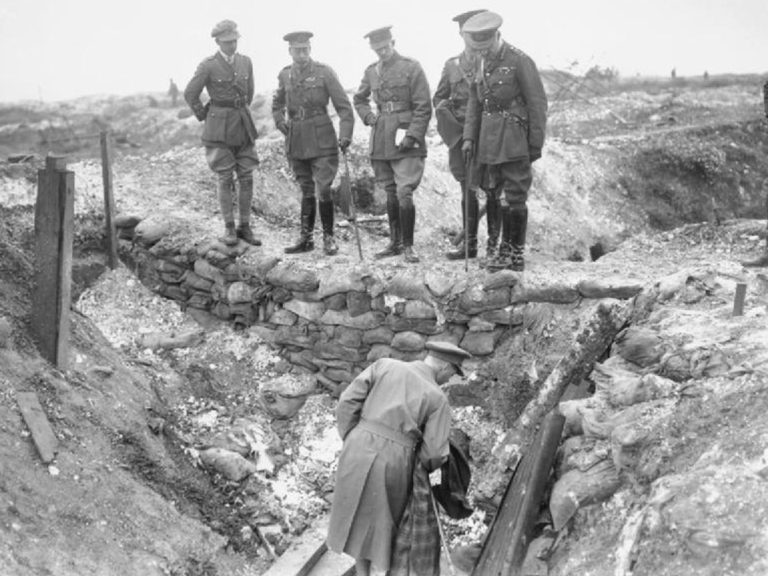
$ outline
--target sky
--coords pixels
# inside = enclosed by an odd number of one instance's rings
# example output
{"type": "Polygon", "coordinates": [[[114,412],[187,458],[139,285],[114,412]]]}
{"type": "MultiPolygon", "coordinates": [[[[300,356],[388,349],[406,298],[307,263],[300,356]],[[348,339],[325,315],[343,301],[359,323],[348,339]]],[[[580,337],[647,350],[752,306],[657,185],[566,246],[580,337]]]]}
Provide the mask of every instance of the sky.
{"type": "Polygon", "coordinates": [[[312,30],[312,57],[333,67],[345,88],[354,89],[358,85],[365,67],[376,59],[362,35],[378,27],[391,24],[398,52],[420,61],[434,90],[445,60],[461,51],[462,44],[453,15],[480,7],[498,12],[503,18],[502,37],[530,55],[541,70],[560,68],[582,73],[593,66],[616,68],[622,76],[668,76],[674,67],[678,77],[725,73],[768,73],[768,0],[540,0],[531,2],[443,0],[436,2],[397,0],[365,4],[357,0],[292,0],[288,2],[253,0],[0,0],[0,103],[27,100],[56,101],[98,94],[122,95],[166,91],[172,77],[182,90],[200,61],[217,50],[209,31],[221,19],[236,20],[242,36],[237,50],[253,58],[256,92],[270,92],[276,87],[278,71],[291,61],[282,35],[293,30],[312,30]]]}

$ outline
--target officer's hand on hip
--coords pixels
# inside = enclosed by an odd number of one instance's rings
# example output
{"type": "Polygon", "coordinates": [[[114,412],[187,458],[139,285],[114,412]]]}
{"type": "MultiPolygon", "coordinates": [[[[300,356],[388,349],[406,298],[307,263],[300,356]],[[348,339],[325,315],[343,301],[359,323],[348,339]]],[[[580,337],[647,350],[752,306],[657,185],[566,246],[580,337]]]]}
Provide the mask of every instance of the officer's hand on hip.
{"type": "Polygon", "coordinates": [[[465,164],[471,161],[474,155],[474,142],[471,140],[467,140],[465,139],[462,144],[461,149],[465,164]]]}
{"type": "Polygon", "coordinates": [[[349,147],[351,143],[351,139],[346,137],[343,137],[339,139],[339,141],[338,146],[342,152],[346,152],[346,151],[349,147]]]}
{"type": "Polygon", "coordinates": [[[378,119],[378,115],[374,112],[370,112],[365,115],[364,120],[364,124],[368,126],[372,126],[375,125],[378,119]]]}
{"type": "Polygon", "coordinates": [[[399,151],[405,151],[413,149],[418,147],[418,141],[413,137],[409,135],[405,135],[402,140],[398,147],[399,151]]]}
{"type": "Polygon", "coordinates": [[[281,123],[277,124],[277,128],[283,135],[287,135],[289,130],[286,122],[279,122],[281,123]]]}
{"type": "Polygon", "coordinates": [[[529,148],[529,159],[531,163],[532,163],[541,158],[542,152],[543,151],[539,148],[529,148]]]}

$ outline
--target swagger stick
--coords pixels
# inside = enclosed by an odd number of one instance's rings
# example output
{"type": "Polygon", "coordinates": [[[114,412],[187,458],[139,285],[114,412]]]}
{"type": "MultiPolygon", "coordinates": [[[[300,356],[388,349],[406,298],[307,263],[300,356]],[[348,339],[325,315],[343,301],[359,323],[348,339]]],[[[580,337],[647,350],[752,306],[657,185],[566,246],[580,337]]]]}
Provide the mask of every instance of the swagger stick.
{"type": "Polygon", "coordinates": [[[345,149],[342,153],[344,161],[345,171],[344,177],[342,185],[347,187],[346,191],[350,200],[350,216],[352,220],[360,261],[363,261],[363,256],[356,214],[356,209],[354,193],[351,186],[350,173],[347,156],[347,152],[345,149]]]}

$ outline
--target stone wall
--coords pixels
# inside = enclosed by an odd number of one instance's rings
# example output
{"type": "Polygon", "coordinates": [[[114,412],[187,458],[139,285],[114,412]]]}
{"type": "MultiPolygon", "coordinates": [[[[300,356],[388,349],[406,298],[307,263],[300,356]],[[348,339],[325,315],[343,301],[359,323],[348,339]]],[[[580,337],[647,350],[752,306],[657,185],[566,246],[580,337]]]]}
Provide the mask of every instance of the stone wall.
{"type": "Polygon", "coordinates": [[[317,374],[319,382],[334,391],[372,362],[384,356],[408,360],[424,357],[427,340],[445,340],[459,345],[474,355],[466,369],[492,354],[504,332],[521,328],[529,303],[540,302],[575,305],[583,298],[629,298],[641,290],[640,284],[583,281],[574,286],[556,285],[534,287],[520,284],[520,273],[509,271],[452,278],[412,266],[387,278],[379,267],[363,264],[343,270],[336,268],[317,271],[308,268],[313,262],[282,261],[275,256],[266,256],[242,243],[230,248],[215,240],[188,248],[165,241],[148,246],[141,242],[123,245],[123,255],[146,285],[165,297],[178,301],[181,305],[255,331],[293,364],[317,374]]]}

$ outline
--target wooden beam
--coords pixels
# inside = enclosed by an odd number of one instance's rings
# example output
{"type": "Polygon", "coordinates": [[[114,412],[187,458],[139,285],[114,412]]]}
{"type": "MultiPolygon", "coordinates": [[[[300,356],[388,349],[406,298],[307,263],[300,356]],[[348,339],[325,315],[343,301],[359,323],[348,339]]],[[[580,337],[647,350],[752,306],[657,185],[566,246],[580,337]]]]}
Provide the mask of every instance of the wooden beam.
{"type": "Polygon", "coordinates": [[[67,366],[69,346],[69,318],[70,314],[74,199],[74,173],[66,170],[66,158],[49,155],[46,159],[46,168],[38,171],[38,192],[35,210],[35,239],[36,243],[35,280],[32,297],[31,324],[32,332],[42,356],[60,369],[65,370],[67,366]]]}
{"type": "Polygon", "coordinates": [[[565,420],[563,416],[554,411],[546,416],[532,444],[520,462],[518,468],[507,486],[501,505],[485,539],[478,561],[472,572],[472,576],[518,576],[535,522],[554,460],[565,420]]]}
{"type": "Polygon", "coordinates": [[[745,283],[737,283],[736,287],[733,310],[732,316],[739,316],[743,315],[744,303],[746,294],[746,290],[747,286],[745,283]]]}
{"type": "Polygon", "coordinates": [[[16,396],[17,403],[20,409],[22,416],[30,431],[35,445],[42,461],[47,464],[53,461],[58,447],[58,440],[55,435],[35,392],[18,392],[16,396]]]}
{"type": "Polygon", "coordinates": [[[118,247],[116,228],[114,221],[115,211],[115,206],[113,190],[113,178],[111,162],[110,132],[104,129],[100,135],[101,154],[102,162],[102,174],[104,193],[105,216],[107,249],[107,258],[109,269],[115,269],[118,263],[117,245],[118,247]]]}

